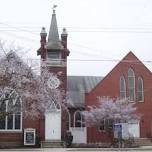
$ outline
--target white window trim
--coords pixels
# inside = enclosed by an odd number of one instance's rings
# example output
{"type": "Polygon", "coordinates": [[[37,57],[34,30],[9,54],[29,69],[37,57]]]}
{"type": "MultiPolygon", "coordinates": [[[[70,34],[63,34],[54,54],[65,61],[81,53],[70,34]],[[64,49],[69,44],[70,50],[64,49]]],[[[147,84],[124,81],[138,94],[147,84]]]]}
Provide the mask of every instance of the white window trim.
{"type": "Polygon", "coordinates": [[[134,89],[133,87],[134,91],[134,99],[132,100],[130,100],[130,94],[129,95],[129,101],[131,102],[135,102],[136,98],[135,87],[135,73],[133,69],[131,68],[129,68],[128,73],[128,93],[130,93],[130,86],[129,82],[129,78],[134,78],[134,89]],[[129,76],[129,71],[131,70],[133,74],[133,76],[129,76]]]}
{"type": "Polygon", "coordinates": [[[82,115],[80,110],[76,110],[78,111],[75,111],[74,116],[74,128],[84,128],[82,124],[83,123],[82,120],[82,115]],[[79,113],[80,113],[81,118],[80,123],[81,123],[81,127],[77,127],[75,126],[76,120],[76,114],[79,113]]]}
{"type": "Polygon", "coordinates": [[[122,92],[123,94],[124,92],[125,96],[124,98],[126,98],[126,82],[124,76],[120,76],[120,81],[119,82],[120,88],[120,96],[122,92]],[[124,86],[124,91],[121,90],[122,89],[121,86],[121,80],[123,80],[124,86]]]}
{"type": "Polygon", "coordinates": [[[71,116],[69,111],[67,111],[68,115],[69,122],[68,120],[69,124],[69,130],[71,126],[71,116]]]}
{"type": "MultiPolygon", "coordinates": [[[[142,93],[142,96],[143,100],[138,100],[138,102],[144,102],[144,83],[142,77],[138,77],[138,84],[139,82],[139,78],[141,80],[142,84],[142,90],[139,91],[139,88],[137,88],[137,96],[138,98],[138,93],[142,93]]],[[[138,85],[137,84],[137,86],[138,86],[138,85]]]]}
{"type": "MultiPolygon", "coordinates": [[[[14,132],[14,133],[18,132],[22,132],[22,118],[23,120],[22,115],[22,111],[20,114],[21,119],[20,117],[20,129],[15,129],[15,115],[13,112],[13,129],[7,129],[8,123],[7,124],[8,120],[8,116],[5,116],[5,129],[0,129],[0,132],[6,132],[4,133],[9,132],[9,133],[12,132],[10,133],[14,132]]],[[[6,113],[8,110],[8,101],[9,103],[8,99],[6,102],[5,100],[6,106],[6,113]]],[[[20,99],[20,103],[23,103],[21,101],[20,99]]]]}

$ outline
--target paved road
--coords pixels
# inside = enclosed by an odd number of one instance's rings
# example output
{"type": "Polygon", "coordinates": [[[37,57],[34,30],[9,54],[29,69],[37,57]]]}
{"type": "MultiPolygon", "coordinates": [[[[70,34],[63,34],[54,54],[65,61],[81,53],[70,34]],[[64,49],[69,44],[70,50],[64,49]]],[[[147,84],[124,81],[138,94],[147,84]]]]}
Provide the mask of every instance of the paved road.
{"type": "Polygon", "coordinates": [[[0,152],[16,152],[14,151],[19,152],[122,152],[120,151],[125,152],[143,152],[141,151],[148,152],[152,152],[152,148],[148,148],[134,149],[121,149],[123,150],[115,149],[116,150],[112,149],[96,149],[98,148],[94,149],[88,149],[76,148],[78,149],[74,148],[72,149],[68,148],[70,149],[62,148],[47,148],[43,149],[0,149],[0,152]]]}

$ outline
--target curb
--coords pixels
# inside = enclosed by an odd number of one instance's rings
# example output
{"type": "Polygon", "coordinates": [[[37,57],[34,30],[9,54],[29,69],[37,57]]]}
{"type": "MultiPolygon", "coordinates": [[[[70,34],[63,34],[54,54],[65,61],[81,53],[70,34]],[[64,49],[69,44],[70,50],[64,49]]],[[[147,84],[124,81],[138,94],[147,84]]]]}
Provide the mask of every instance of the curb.
{"type": "Polygon", "coordinates": [[[69,149],[71,148],[67,149],[65,150],[67,151],[72,151],[70,152],[75,151],[152,151],[152,147],[146,148],[147,147],[143,148],[73,148],[69,149]]]}

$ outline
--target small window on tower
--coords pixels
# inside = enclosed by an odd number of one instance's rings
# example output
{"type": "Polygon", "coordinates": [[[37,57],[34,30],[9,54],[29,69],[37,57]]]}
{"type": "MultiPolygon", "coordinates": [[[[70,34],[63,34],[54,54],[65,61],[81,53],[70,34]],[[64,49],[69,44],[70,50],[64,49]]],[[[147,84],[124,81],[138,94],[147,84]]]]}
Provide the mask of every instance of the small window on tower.
{"type": "Polygon", "coordinates": [[[59,52],[54,52],[52,51],[47,53],[48,58],[53,59],[59,59],[60,57],[60,56],[59,52]]]}

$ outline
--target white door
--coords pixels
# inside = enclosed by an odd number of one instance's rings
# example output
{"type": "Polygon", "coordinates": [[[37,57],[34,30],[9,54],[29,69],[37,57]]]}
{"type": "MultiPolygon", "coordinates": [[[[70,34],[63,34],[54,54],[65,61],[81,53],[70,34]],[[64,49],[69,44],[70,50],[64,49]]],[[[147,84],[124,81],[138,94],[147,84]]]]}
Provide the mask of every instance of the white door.
{"type": "Polygon", "coordinates": [[[54,111],[49,112],[45,114],[45,140],[61,140],[61,111],[54,110],[54,111]]]}
{"type": "Polygon", "coordinates": [[[130,135],[131,135],[135,138],[139,138],[140,136],[140,130],[139,123],[129,123],[128,126],[128,130],[130,135]]]}
{"type": "Polygon", "coordinates": [[[71,127],[70,130],[73,136],[73,143],[87,143],[87,132],[86,127],[71,127]]]}

